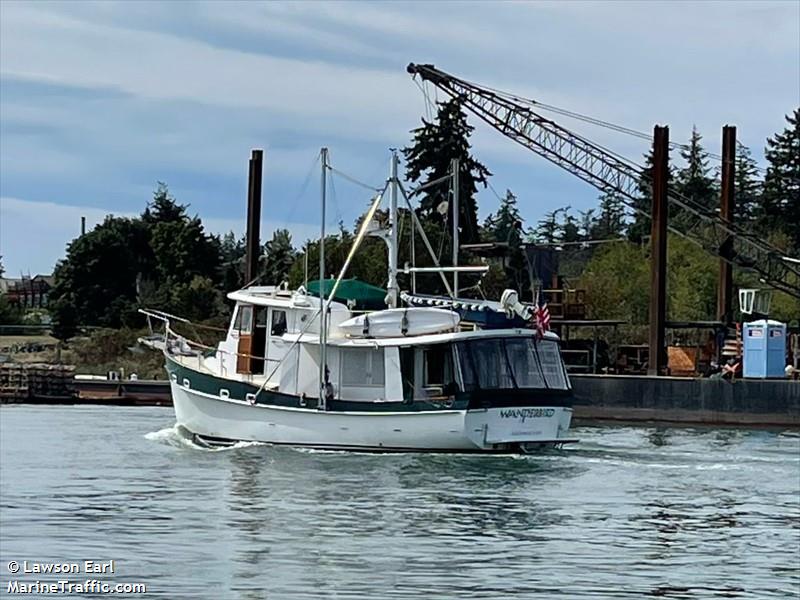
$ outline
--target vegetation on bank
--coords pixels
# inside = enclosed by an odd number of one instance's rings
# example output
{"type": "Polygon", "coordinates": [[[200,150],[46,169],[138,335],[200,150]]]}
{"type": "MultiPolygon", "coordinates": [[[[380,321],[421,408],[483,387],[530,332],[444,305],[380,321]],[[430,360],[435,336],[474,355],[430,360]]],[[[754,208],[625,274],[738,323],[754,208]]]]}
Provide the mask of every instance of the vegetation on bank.
{"type": "MultiPolygon", "coordinates": [[[[230,309],[224,294],[247,283],[243,281],[244,241],[231,233],[220,237],[206,232],[200,217],[190,215],[170,194],[166,185],[160,184],[141,215],[134,218],[108,216],[105,221],[69,244],[65,258],[57,263],[50,307],[56,337],[70,341],[65,356],[102,372],[111,364],[147,377],[160,370],[160,363],[133,350],[144,321],[137,308],[156,308],[210,325],[225,325],[230,309]],[[81,326],[101,327],[86,337],[74,337],[81,326]]],[[[597,208],[576,213],[569,206],[550,211],[535,225],[526,224],[520,213],[516,194],[507,189],[498,209],[482,222],[478,220],[477,189],[488,186],[492,173],[471,154],[469,140],[472,130],[458,101],[441,103],[437,118],[412,131],[412,143],[403,150],[406,160],[406,179],[416,186],[446,175],[452,156],[460,158],[460,235],[462,243],[481,241],[508,242],[510,252],[503,262],[495,262],[485,277],[461,276],[466,295],[496,297],[507,287],[527,291],[530,279],[522,243],[562,245],[561,270],[572,287],[585,287],[590,318],[625,320],[634,326],[647,324],[649,296],[649,220],[638,214],[631,216],[621,200],[610,193],[600,197],[597,208]]],[[[786,118],[787,127],[767,140],[765,151],[767,167],[762,176],[748,149],[740,146],[737,153],[737,221],[793,256],[800,255],[800,112],[799,108],[786,118]]],[[[669,238],[668,318],[675,320],[715,320],[718,261],[691,243],[671,234],[669,238]]],[[[309,241],[297,249],[287,230],[279,230],[263,245],[259,279],[264,283],[287,282],[292,288],[318,276],[318,241],[309,241]]],[[[695,130],[671,172],[671,185],[713,211],[719,202],[719,169],[712,168],[700,134],[695,130]]],[[[442,265],[450,264],[451,213],[447,209],[448,189],[446,184],[428,188],[416,198],[417,214],[442,265]]],[[[367,238],[352,264],[348,275],[383,287],[386,279],[386,245],[381,239],[367,238]]],[[[351,229],[340,223],[340,230],[326,238],[325,275],[338,273],[351,246],[359,221],[351,229]]],[[[796,324],[800,316],[800,302],[776,291],[773,298],[772,316],[796,324]]],[[[411,261],[412,219],[409,209],[400,210],[400,265],[411,261]]],[[[438,276],[418,276],[418,292],[444,293],[438,276]]],[[[0,323],[18,322],[23,316],[0,297],[0,323]]],[[[418,266],[433,265],[420,236],[415,234],[415,255],[418,266]]],[[[752,274],[735,270],[736,283],[761,288],[752,274]]],[[[638,202],[649,211],[650,189],[643,181],[638,202]]],[[[387,211],[378,211],[376,219],[384,225],[388,221],[387,211]]],[[[400,285],[407,290],[411,286],[407,276],[400,275],[400,285]]],[[[677,211],[669,216],[675,223],[687,218],[677,211]]],[[[651,168],[652,156],[644,156],[645,168],[651,168]]]]}

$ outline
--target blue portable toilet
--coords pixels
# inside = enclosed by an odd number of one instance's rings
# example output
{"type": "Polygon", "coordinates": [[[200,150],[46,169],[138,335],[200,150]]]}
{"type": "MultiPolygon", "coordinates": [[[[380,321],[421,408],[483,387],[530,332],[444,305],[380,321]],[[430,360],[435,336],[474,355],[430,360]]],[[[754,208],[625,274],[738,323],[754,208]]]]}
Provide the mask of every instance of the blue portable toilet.
{"type": "Polygon", "coordinates": [[[786,324],[777,321],[764,319],[744,324],[743,339],[743,376],[747,378],[781,378],[785,376],[786,356],[786,324]]]}

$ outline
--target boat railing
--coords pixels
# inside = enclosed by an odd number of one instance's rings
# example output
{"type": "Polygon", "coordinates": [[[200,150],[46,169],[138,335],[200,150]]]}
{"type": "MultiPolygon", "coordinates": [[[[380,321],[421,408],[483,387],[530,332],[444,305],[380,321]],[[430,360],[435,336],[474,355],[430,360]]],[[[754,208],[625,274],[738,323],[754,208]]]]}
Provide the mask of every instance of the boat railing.
{"type": "MultiPolygon", "coordinates": [[[[231,356],[236,359],[240,357],[268,362],[280,362],[280,360],[236,351],[232,352],[218,346],[213,346],[190,338],[174,329],[171,325],[171,320],[186,324],[195,329],[205,329],[220,332],[227,332],[227,329],[192,322],[191,320],[155,309],[139,309],[139,312],[147,317],[151,335],[155,333],[152,323],[151,318],[161,321],[164,325],[163,339],[165,353],[198,357],[198,366],[201,366],[204,352],[210,351],[231,356]]],[[[226,375],[227,369],[224,361],[220,360],[219,364],[222,376],[226,375]]]]}

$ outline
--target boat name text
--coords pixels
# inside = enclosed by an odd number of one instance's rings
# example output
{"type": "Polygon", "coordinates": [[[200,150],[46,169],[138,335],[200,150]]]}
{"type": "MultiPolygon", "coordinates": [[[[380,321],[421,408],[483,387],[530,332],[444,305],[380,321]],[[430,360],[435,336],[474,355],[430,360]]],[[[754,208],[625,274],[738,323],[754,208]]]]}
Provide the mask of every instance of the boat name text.
{"type": "Polygon", "coordinates": [[[520,419],[523,424],[527,418],[547,418],[551,417],[555,414],[555,410],[551,408],[523,408],[521,409],[501,409],[500,414],[501,418],[520,419]]]}

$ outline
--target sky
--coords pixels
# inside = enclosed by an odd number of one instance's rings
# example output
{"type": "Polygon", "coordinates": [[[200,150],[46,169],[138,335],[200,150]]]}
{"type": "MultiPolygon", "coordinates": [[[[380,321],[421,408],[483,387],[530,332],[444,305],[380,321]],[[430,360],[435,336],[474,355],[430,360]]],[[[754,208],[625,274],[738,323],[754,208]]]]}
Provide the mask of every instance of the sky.
{"type": "MultiPolygon", "coordinates": [[[[297,245],[320,232],[318,149],[328,146],[333,167],[371,185],[381,186],[389,172],[390,148],[405,147],[429,108],[422,92],[404,69],[409,62],[427,63],[469,80],[645,132],[657,124],[669,124],[672,141],[686,141],[696,125],[708,150],[719,154],[723,124],[737,125],[739,138],[761,162],[766,138],[785,128],[784,116],[800,104],[800,2],[412,2],[57,2],[0,2],[0,254],[8,276],[50,272],[80,228],[81,215],[91,228],[108,214],[135,215],[143,210],[160,180],[214,233],[244,233],[248,161],[251,148],[265,149],[262,236],[281,226],[290,229],[297,245]]],[[[493,172],[492,187],[479,193],[481,218],[495,210],[506,188],[518,195],[521,214],[530,225],[560,206],[583,211],[597,206],[596,190],[507,139],[474,118],[473,154],[493,172]]],[[[328,228],[341,221],[350,226],[367,207],[370,192],[336,176],[329,192],[328,228]]],[[[554,120],[640,163],[648,142],[553,115],[554,120]]]]}

